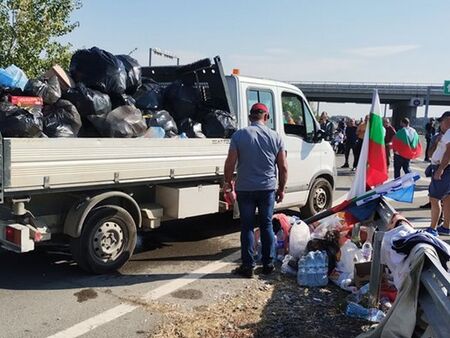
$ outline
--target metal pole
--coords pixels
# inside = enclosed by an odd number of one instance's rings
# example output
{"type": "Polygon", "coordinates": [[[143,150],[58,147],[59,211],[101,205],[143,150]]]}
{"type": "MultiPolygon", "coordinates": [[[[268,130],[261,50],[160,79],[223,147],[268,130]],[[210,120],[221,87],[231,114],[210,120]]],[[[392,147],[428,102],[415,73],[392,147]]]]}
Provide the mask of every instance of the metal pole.
{"type": "Polygon", "coordinates": [[[384,117],[386,117],[387,109],[387,104],[385,104],[384,109],[384,117]]]}
{"type": "Polygon", "coordinates": [[[149,48],[149,66],[151,66],[152,58],[153,49],[151,48],[149,48]]]}
{"type": "Polygon", "coordinates": [[[320,113],[319,110],[320,112],[320,101],[317,101],[317,115],[321,114],[320,113]]]}
{"type": "Polygon", "coordinates": [[[429,85],[427,88],[426,104],[425,109],[425,119],[428,119],[428,110],[429,106],[430,94],[431,89],[429,85]]]}

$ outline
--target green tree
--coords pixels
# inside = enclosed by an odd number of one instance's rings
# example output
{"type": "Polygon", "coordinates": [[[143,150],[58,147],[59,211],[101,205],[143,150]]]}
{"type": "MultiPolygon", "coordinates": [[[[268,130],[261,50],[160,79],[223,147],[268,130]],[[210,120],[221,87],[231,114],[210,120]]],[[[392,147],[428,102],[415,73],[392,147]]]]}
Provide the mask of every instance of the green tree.
{"type": "Polygon", "coordinates": [[[54,64],[59,64],[63,67],[68,67],[72,53],[70,49],[72,44],[61,44],[57,39],[71,32],[78,26],[78,22],[71,22],[70,14],[81,7],[81,0],[0,0],[0,67],[5,67],[14,64],[24,70],[28,77],[37,77],[54,64]]]}

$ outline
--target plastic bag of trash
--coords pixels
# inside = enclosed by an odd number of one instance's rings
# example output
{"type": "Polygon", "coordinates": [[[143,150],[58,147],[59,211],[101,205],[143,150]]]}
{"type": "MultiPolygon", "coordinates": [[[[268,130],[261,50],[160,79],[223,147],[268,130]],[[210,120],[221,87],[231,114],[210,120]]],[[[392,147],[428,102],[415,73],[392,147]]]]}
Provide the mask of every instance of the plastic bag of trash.
{"type": "Polygon", "coordinates": [[[298,259],[296,259],[290,255],[286,255],[283,260],[282,262],[281,269],[281,273],[284,274],[293,276],[297,276],[297,270],[296,268],[298,259]],[[290,264],[291,260],[293,263],[290,264]],[[292,265],[296,266],[294,267],[292,265]]]}
{"type": "Polygon", "coordinates": [[[228,112],[220,110],[213,110],[202,118],[202,130],[206,137],[211,138],[230,138],[237,128],[237,125],[235,116],[228,112]]]}
{"type": "Polygon", "coordinates": [[[88,87],[98,90],[104,93],[113,94],[123,94],[126,89],[127,74],[123,63],[116,57],[112,54],[96,47],[93,47],[89,49],[82,49],[75,52],[72,57],[70,64],[70,71],[71,75],[76,82],[82,82],[88,87]]]}
{"type": "Polygon", "coordinates": [[[157,138],[162,139],[160,138],[165,138],[166,133],[162,127],[149,127],[147,131],[145,133],[143,137],[148,138],[157,138]]]}
{"type": "Polygon", "coordinates": [[[142,84],[141,75],[141,67],[137,60],[128,55],[115,55],[123,64],[125,68],[127,76],[126,81],[126,94],[133,95],[142,84]]]}
{"type": "Polygon", "coordinates": [[[171,114],[177,122],[187,118],[195,119],[198,112],[198,106],[200,102],[200,94],[198,89],[192,86],[186,85],[179,81],[175,81],[165,89],[164,96],[164,106],[171,114]]]}
{"type": "Polygon", "coordinates": [[[293,225],[290,232],[289,243],[289,252],[291,256],[298,259],[302,256],[305,251],[308,242],[310,238],[310,231],[308,225],[301,220],[293,225]]]}
{"type": "Polygon", "coordinates": [[[14,65],[11,65],[5,69],[0,68],[0,85],[4,87],[13,88],[17,88],[24,89],[28,79],[25,73],[18,67],[14,65]]]}
{"type": "Polygon", "coordinates": [[[44,133],[50,137],[77,137],[82,124],[81,118],[75,106],[70,102],[66,100],[58,100],[55,104],[44,106],[43,111],[44,119],[43,117],[44,133]]]}
{"type": "Polygon", "coordinates": [[[110,98],[108,95],[92,89],[87,88],[84,84],[78,83],[76,87],[72,88],[67,91],[63,93],[62,98],[69,101],[74,104],[77,109],[79,113],[82,117],[90,115],[100,115],[109,113],[111,110],[111,103],[110,98]]]}
{"type": "Polygon", "coordinates": [[[112,105],[112,109],[115,109],[121,106],[127,105],[130,106],[135,106],[135,101],[133,97],[126,94],[119,95],[117,94],[108,95],[110,96],[111,103],[112,105]]]}
{"type": "Polygon", "coordinates": [[[162,127],[168,137],[172,137],[178,134],[178,129],[176,124],[174,120],[168,112],[164,110],[154,112],[150,112],[144,115],[146,119],[147,125],[150,127],[162,127]]]}
{"type": "Polygon", "coordinates": [[[61,90],[59,82],[57,77],[53,76],[46,81],[44,80],[32,79],[28,81],[24,89],[24,93],[31,96],[38,96],[43,98],[44,103],[50,105],[56,103],[60,99],[61,95],[61,90]]]}
{"type": "Polygon", "coordinates": [[[27,109],[15,106],[7,102],[0,102],[0,133],[5,137],[41,137],[45,136],[43,133],[43,125],[41,108],[35,107],[27,109]]]}
{"type": "Polygon", "coordinates": [[[181,120],[178,124],[178,128],[180,132],[184,132],[188,137],[189,138],[205,138],[205,136],[202,131],[202,126],[201,124],[194,121],[190,118],[186,118],[181,120]]]}
{"type": "Polygon", "coordinates": [[[137,108],[144,110],[160,110],[163,106],[163,100],[164,88],[155,82],[148,82],[143,84],[133,96],[136,102],[135,104],[137,108]]]}
{"type": "Polygon", "coordinates": [[[123,106],[117,108],[106,114],[102,115],[91,115],[87,117],[103,137],[108,137],[129,138],[143,136],[147,129],[147,126],[140,110],[131,106],[123,106]]]}

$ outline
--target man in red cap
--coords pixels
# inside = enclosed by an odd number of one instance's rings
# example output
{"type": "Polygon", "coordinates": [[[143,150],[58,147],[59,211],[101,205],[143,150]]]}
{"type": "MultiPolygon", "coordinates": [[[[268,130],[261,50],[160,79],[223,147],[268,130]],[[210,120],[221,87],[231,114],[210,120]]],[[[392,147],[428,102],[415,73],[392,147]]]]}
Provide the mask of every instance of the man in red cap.
{"type": "Polygon", "coordinates": [[[231,140],[228,156],[225,162],[224,175],[224,191],[229,193],[233,188],[232,180],[235,167],[237,171],[237,177],[235,186],[241,221],[241,253],[242,263],[234,272],[242,276],[251,278],[255,267],[254,254],[254,228],[256,208],[258,208],[259,224],[262,248],[263,274],[270,274],[274,268],[273,262],[274,256],[274,236],[272,226],[273,211],[275,202],[281,202],[284,197],[284,191],[287,180],[287,161],[283,142],[278,133],[272,130],[265,125],[269,119],[269,110],[263,103],[256,103],[251,107],[249,118],[251,125],[234,133],[231,140]],[[277,170],[278,172],[278,188],[277,185],[277,170]]]}

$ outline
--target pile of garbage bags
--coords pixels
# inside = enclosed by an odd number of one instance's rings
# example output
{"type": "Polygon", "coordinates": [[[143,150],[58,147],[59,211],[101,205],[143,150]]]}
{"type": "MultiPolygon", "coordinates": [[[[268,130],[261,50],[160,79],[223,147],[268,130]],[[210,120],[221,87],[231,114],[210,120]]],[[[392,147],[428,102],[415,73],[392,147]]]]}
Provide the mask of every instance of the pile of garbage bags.
{"type": "Polygon", "coordinates": [[[201,99],[200,90],[194,86],[178,81],[163,85],[141,75],[141,68],[138,62],[128,55],[115,55],[96,47],[79,50],[73,54],[68,73],[56,65],[37,79],[29,79],[21,69],[13,65],[0,70],[0,132],[6,137],[128,137],[173,138],[181,137],[198,138],[230,138],[236,128],[236,118],[228,112],[209,106],[201,99]]]}

